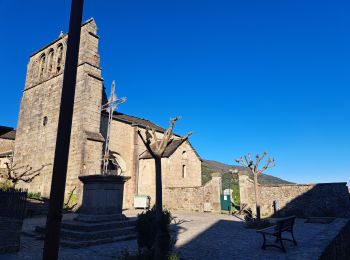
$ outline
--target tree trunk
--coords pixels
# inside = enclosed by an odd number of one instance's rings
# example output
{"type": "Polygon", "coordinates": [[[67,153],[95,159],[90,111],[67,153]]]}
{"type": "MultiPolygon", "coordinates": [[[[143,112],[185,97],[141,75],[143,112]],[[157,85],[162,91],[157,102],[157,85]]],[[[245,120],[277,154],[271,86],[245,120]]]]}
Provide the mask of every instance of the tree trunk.
{"type": "Polygon", "coordinates": [[[155,200],[156,206],[156,220],[157,226],[155,242],[154,249],[155,247],[154,255],[154,259],[163,259],[162,250],[160,246],[161,241],[161,235],[162,229],[161,231],[162,210],[162,174],[161,161],[161,157],[155,157],[154,159],[155,161],[156,179],[155,178],[156,184],[156,202],[155,200]]]}
{"type": "Polygon", "coordinates": [[[254,174],[254,187],[255,195],[256,209],[256,213],[257,221],[260,221],[260,204],[258,192],[258,185],[257,174],[254,174]]]}
{"type": "Polygon", "coordinates": [[[161,216],[162,212],[162,179],[161,158],[157,158],[159,157],[155,158],[156,180],[155,178],[156,184],[156,202],[155,200],[156,208],[156,213],[157,217],[161,216]]]}

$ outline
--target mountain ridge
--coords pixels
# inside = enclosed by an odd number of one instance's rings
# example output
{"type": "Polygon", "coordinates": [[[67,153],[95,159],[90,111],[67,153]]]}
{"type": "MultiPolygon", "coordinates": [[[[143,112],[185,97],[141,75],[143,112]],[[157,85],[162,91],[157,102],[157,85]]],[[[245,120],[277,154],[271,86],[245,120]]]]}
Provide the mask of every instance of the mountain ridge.
{"type": "MultiPolygon", "coordinates": [[[[236,169],[240,172],[246,169],[242,166],[232,165],[226,164],[218,161],[212,160],[204,160],[203,158],[202,165],[202,182],[203,184],[207,182],[211,179],[213,173],[219,173],[222,178],[222,183],[223,189],[230,188],[234,184],[238,184],[238,173],[232,173],[232,170],[236,169]]],[[[266,174],[260,174],[258,181],[261,184],[290,184],[293,183],[280,178],[266,174]]]]}

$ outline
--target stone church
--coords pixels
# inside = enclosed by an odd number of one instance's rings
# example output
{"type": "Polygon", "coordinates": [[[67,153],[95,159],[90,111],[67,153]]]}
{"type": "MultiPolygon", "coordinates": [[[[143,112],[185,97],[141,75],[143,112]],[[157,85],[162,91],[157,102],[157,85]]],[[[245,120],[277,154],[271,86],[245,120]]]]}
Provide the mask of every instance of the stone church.
{"type": "MultiPolygon", "coordinates": [[[[57,130],[60,101],[66,50],[66,44],[68,35],[61,33],[59,38],[35,52],[30,57],[27,69],[26,80],[21,102],[17,128],[8,140],[0,133],[0,159],[13,150],[14,162],[18,165],[30,165],[34,170],[46,165],[39,176],[30,183],[21,185],[33,192],[40,192],[42,196],[48,197],[50,193],[51,180],[57,130]],[[9,139],[12,145],[4,145],[9,139]]],[[[108,119],[108,114],[101,112],[101,106],[107,102],[103,79],[101,75],[100,58],[98,51],[99,37],[94,19],[90,19],[82,25],[75,98],[66,188],[66,195],[75,188],[79,203],[81,201],[82,185],[77,176],[101,173],[102,155],[108,119]]],[[[114,112],[111,125],[110,142],[111,152],[117,163],[119,173],[130,178],[125,184],[123,208],[132,208],[134,195],[147,195],[151,197],[151,205],[155,202],[155,175],[154,161],[146,151],[145,147],[137,133],[139,129],[144,134],[147,127],[155,129],[160,138],[166,130],[148,120],[120,113],[114,112]]],[[[165,152],[162,161],[164,204],[176,208],[181,203],[181,199],[188,201],[185,197],[179,199],[178,194],[185,196],[193,196],[193,206],[188,204],[187,209],[203,210],[205,206],[211,210],[217,210],[220,197],[220,180],[214,180],[205,187],[201,183],[201,159],[188,140],[183,142],[176,134],[174,139],[165,152]]],[[[10,135],[5,131],[5,137],[10,135]]]]}

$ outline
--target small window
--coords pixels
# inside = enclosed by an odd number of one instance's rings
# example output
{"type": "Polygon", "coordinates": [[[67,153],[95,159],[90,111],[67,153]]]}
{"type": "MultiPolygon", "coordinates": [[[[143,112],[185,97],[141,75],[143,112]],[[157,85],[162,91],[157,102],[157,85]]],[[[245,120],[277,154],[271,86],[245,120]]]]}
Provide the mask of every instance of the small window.
{"type": "Polygon", "coordinates": [[[185,178],[186,178],[187,174],[187,169],[186,165],[182,165],[182,177],[185,178]]]}
{"type": "Polygon", "coordinates": [[[46,126],[48,121],[48,120],[47,116],[44,116],[43,119],[43,126],[46,126]]]}
{"type": "Polygon", "coordinates": [[[44,75],[45,69],[45,62],[46,58],[44,53],[40,58],[39,65],[39,79],[42,79],[44,75]]]}
{"type": "Polygon", "coordinates": [[[48,57],[48,66],[47,71],[49,76],[50,76],[53,70],[53,64],[54,56],[54,52],[52,48],[49,52],[48,57]]]}
{"type": "Polygon", "coordinates": [[[187,155],[186,151],[183,151],[182,154],[182,159],[187,159],[187,155]]]}
{"type": "Polygon", "coordinates": [[[61,72],[62,68],[62,64],[63,52],[63,46],[61,43],[57,48],[57,55],[56,70],[57,73],[61,72]]]}

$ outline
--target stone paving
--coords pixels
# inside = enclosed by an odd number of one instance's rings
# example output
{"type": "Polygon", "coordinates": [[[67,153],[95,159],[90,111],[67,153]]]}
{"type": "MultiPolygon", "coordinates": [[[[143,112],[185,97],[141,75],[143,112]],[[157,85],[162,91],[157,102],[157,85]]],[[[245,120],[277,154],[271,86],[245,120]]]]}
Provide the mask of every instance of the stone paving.
{"type": "MultiPolygon", "coordinates": [[[[184,221],[181,224],[173,225],[172,229],[176,240],[176,249],[180,254],[182,260],[197,259],[269,259],[317,259],[324,249],[346,223],[346,219],[337,219],[329,224],[318,224],[304,223],[304,219],[297,219],[295,226],[295,236],[298,242],[296,247],[291,243],[286,242],[287,253],[285,254],[278,249],[270,248],[263,250],[260,249],[262,241],[261,236],[251,229],[245,229],[241,220],[232,216],[220,214],[185,212],[174,212],[173,215],[184,221]]],[[[64,259],[116,259],[122,250],[126,248],[130,251],[136,250],[137,246],[136,240],[130,240],[121,242],[94,246],[81,249],[75,249],[61,248],[59,258],[64,259]]],[[[43,241],[26,236],[21,236],[21,250],[17,253],[0,255],[0,259],[29,259],[27,260],[41,259],[41,255],[43,246],[43,241]]],[[[37,225],[41,225],[45,223],[45,218],[33,218],[31,219],[26,219],[23,226],[23,231],[30,230],[37,225]]],[[[124,213],[128,216],[135,216],[137,211],[128,211],[124,213]]],[[[70,219],[74,217],[74,214],[66,214],[63,219],[70,219]]]]}

